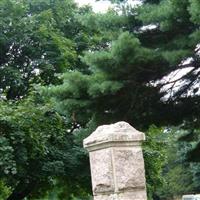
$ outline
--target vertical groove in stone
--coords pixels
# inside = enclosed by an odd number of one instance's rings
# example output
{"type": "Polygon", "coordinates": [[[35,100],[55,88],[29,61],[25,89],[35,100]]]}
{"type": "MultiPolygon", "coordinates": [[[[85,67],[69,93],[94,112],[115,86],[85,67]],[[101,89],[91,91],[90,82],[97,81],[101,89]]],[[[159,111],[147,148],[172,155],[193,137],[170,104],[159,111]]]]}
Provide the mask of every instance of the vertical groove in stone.
{"type": "Polygon", "coordinates": [[[112,163],[113,173],[113,177],[115,189],[115,193],[118,193],[118,187],[116,174],[115,165],[115,160],[114,153],[114,149],[112,149],[112,163]]]}

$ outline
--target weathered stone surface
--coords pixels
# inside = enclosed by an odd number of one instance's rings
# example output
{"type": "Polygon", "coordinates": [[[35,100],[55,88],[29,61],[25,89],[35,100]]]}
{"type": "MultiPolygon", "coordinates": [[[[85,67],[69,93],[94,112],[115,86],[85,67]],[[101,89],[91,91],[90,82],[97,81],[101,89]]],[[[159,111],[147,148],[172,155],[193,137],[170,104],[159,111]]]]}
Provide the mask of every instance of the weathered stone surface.
{"type": "Polygon", "coordinates": [[[143,141],[145,140],[145,136],[144,133],[138,131],[127,123],[125,122],[119,122],[114,124],[108,125],[104,125],[97,128],[90,136],[85,139],[84,140],[84,146],[85,148],[89,148],[96,145],[97,149],[99,145],[102,145],[106,143],[115,143],[115,145],[119,143],[120,141],[121,145],[123,145],[122,143],[128,144],[128,142],[138,142],[143,141]]]}
{"type": "Polygon", "coordinates": [[[145,188],[144,164],[142,151],[140,147],[134,147],[136,148],[122,149],[115,149],[114,151],[115,173],[117,184],[118,190],[130,190],[136,188],[145,188]]]}
{"type": "Polygon", "coordinates": [[[137,191],[131,192],[127,192],[115,194],[108,194],[106,195],[107,194],[102,195],[94,196],[94,200],[147,200],[147,198],[145,190],[139,190],[137,191]]]}
{"type": "Polygon", "coordinates": [[[144,163],[141,145],[141,142],[145,139],[145,135],[135,129],[126,122],[118,122],[118,123],[110,125],[101,126],[87,138],[84,141],[84,146],[90,153],[90,160],[92,180],[94,200],[147,200],[146,193],[145,178],[144,163]]]}
{"type": "Polygon", "coordinates": [[[114,188],[113,169],[111,156],[111,149],[104,149],[102,150],[90,152],[90,163],[91,167],[92,179],[93,192],[94,194],[98,193],[107,192],[114,192],[114,188]]]}

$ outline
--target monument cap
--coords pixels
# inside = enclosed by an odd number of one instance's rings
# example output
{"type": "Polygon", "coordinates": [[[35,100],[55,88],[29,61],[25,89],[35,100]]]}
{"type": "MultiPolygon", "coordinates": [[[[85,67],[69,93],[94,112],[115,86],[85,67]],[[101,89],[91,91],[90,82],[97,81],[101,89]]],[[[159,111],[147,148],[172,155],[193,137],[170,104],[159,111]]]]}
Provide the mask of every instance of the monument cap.
{"type": "Polygon", "coordinates": [[[118,144],[119,142],[121,146],[123,142],[124,143],[128,144],[129,143],[137,143],[145,140],[145,136],[143,132],[138,131],[129,124],[129,123],[121,121],[114,124],[108,125],[99,126],[92,134],[83,141],[84,147],[84,148],[89,149],[92,147],[96,146],[98,148],[103,145],[105,148],[105,144],[116,145],[118,144]]]}

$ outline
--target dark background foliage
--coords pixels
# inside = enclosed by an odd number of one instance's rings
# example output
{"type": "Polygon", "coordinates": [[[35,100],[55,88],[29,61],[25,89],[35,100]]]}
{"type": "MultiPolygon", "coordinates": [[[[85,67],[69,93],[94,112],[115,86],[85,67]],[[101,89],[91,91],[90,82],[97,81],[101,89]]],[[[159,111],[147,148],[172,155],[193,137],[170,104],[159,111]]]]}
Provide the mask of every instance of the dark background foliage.
{"type": "Polygon", "coordinates": [[[199,45],[200,36],[199,29],[200,19],[199,14],[200,2],[196,0],[143,0],[141,6],[133,7],[128,5],[126,1],[111,1],[118,6],[105,13],[94,13],[89,6],[79,8],[73,0],[36,0],[32,1],[10,0],[0,0],[0,7],[0,118],[0,198],[9,200],[32,199],[71,199],[75,198],[88,199],[91,193],[89,165],[87,152],[82,148],[82,140],[90,134],[99,125],[122,121],[127,121],[136,128],[146,133],[147,139],[144,145],[144,150],[148,195],[149,199],[170,199],[185,193],[199,193],[199,153],[200,149],[199,128],[199,76],[200,72],[199,45]],[[176,79],[177,72],[182,75],[176,79]]]}

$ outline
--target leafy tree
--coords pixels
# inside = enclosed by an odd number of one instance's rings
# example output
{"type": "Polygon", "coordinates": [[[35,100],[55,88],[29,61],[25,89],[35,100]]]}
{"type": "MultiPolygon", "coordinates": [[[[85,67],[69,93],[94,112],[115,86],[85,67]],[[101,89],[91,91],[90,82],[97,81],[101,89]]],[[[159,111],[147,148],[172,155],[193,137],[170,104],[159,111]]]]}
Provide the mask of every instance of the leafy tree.
{"type": "MultiPolygon", "coordinates": [[[[143,5],[136,8],[127,7],[122,12],[122,16],[126,19],[124,24],[120,29],[124,33],[119,33],[117,38],[99,51],[93,50],[85,54],[81,59],[89,66],[87,73],[77,70],[66,73],[62,76],[63,84],[50,87],[43,91],[52,96],[57,110],[63,114],[67,115],[70,122],[79,123],[83,129],[92,118],[98,125],[123,120],[128,122],[137,128],[145,130],[152,124],[159,126],[168,125],[178,125],[185,121],[198,125],[199,121],[199,98],[197,85],[199,82],[199,59],[198,48],[199,36],[198,13],[195,14],[195,8],[199,5],[197,1],[160,0],[162,1],[143,1],[143,5]],[[162,80],[173,71],[187,69],[192,66],[192,70],[179,79],[163,83],[162,80]],[[182,83],[176,91],[174,87],[180,81],[182,83]],[[169,90],[163,89],[167,84],[171,84],[169,90]],[[190,61],[185,62],[190,58],[190,61]]],[[[156,167],[160,168],[160,164],[154,166],[156,172],[156,167]]],[[[151,194],[155,193],[155,188],[153,188],[151,194]]]]}
{"type": "MultiPolygon", "coordinates": [[[[89,7],[79,9],[75,3],[71,0],[45,0],[35,1],[2,0],[0,3],[0,27],[1,31],[0,40],[0,44],[1,48],[0,53],[0,85],[1,97],[8,99],[19,99],[26,95],[32,83],[39,83],[43,85],[56,84],[59,82],[55,74],[71,70],[72,70],[78,65],[80,69],[85,67],[80,61],[78,57],[85,50],[86,50],[94,44],[98,42],[90,36],[94,34],[88,30],[80,23],[82,16],[93,12],[89,7]]],[[[98,32],[96,32],[96,37],[98,37],[98,32]]]]}
{"type": "MultiPolygon", "coordinates": [[[[169,1],[153,2],[147,1],[141,6],[137,8],[131,8],[130,12],[122,13],[124,18],[127,18],[126,22],[121,30],[128,30],[129,32],[123,33],[113,43],[106,46],[100,51],[93,51],[85,55],[82,59],[89,67],[89,72],[80,74],[76,72],[69,72],[70,75],[64,75],[66,78],[66,82],[70,82],[69,76],[74,76],[74,78],[89,79],[88,84],[88,90],[83,99],[95,102],[96,106],[92,108],[99,109],[96,113],[107,116],[110,115],[110,120],[114,114],[116,119],[124,120],[134,122],[135,126],[139,126],[141,120],[148,123],[141,126],[146,127],[150,124],[180,124],[183,120],[192,121],[198,118],[198,108],[199,96],[194,94],[199,90],[195,86],[198,82],[198,76],[199,56],[195,49],[198,42],[198,28],[189,11],[192,7],[192,3],[188,1],[181,2],[174,0],[169,1]],[[190,72],[181,79],[183,84],[177,92],[173,90],[173,84],[169,90],[161,90],[167,83],[158,82],[171,72],[180,69],[186,68],[190,66],[194,67],[190,72]],[[119,86],[113,90],[109,95],[109,88],[108,90],[99,87],[108,87],[115,86],[119,86]],[[96,75],[100,76],[99,80],[103,84],[94,84],[96,75]],[[155,25],[155,28],[148,28],[141,30],[144,25],[151,25],[155,25]],[[183,63],[189,56],[192,61],[188,64],[183,63]],[[172,90],[170,98],[165,98],[166,94],[170,94],[172,90]],[[104,85],[100,79],[107,81],[104,85]],[[98,87],[100,88],[90,89],[89,87],[98,87]],[[120,116],[122,112],[126,116],[120,116]],[[174,12],[177,8],[179,12],[174,12]],[[131,28],[131,24],[136,25],[131,28]],[[120,108],[116,107],[121,104],[120,108]]],[[[67,96],[58,97],[67,101],[67,96]]],[[[76,101],[81,103],[81,95],[76,101]]],[[[178,80],[174,80],[172,83],[178,82],[178,80]]],[[[70,97],[72,102],[73,93],[70,97]]],[[[59,85],[58,90],[63,87],[59,85]]]]}
{"type": "MultiPolygon", "coordinates": [[[[93,52],[92,54],[88,54],[82,59],[90,66],[91,74],[84,74],[78,71],[64,74],[63,77],[63,84],[46,88],[43,88],[44,95],[49,95],[53,97],[52,101],[59,112],[66,116],[69,122],[80,124],[81,130],[85,130],[86,135],[91,133],[84,129],[92,119],[97,125],[108,123],[112,123],[116,121],[123,120],[127,121],[140,129],[148,126],[145,122],[150,123],[147,110],[157,106],[159,102],[159,96],[154,92],[154,88],[148,86],[143,83],[145,74],[143,70],[148,66],[149,71],[156,65],[158,69],[162,71],[162,67],[159,62],[162,56],[149,49],[141,47],[141,45],[138,39],[126,32],[119,36],[118,40],[114,41],[109,49],[99,52],[93,52]],[[134,86],[138,81],[142,84],[132,90],[130,88],[134,86]],[[129,75],[132,73],[136,73],[134,78],[131,81],[129,75]],[[141,116],[147,120],[142,124],[140,124],[141,116]],[[149,90],[148,96],[144,99],[144,93],[149,90]],[[149,66],[148,62],[152,62],[152,65],[149,66]],[[124,56],[126,56],[127,60],[124,60],[124,56]],[[144,102],[148,103],[144,106],[144,102]],[[151,102],[148,100],[152,98],[151,102]],[[134,93],[138,90],[136,94],[134,93]],[[133,114],[133,109],[135,113],[133,114]]],[[[155,135],[161,132],[153,128],[149,130],[149,135],[145,151],[145,157],[148,187],[149,191],[149,197],[151,197],[155,188],[153,187],[163,184],[160,175],[163,164],[164,155],[162,155],[162,143],[157,141],[155,135]],[[154,161],[152,160],[152,156],[156,156],[154,161]]],[[[148,74],[147,78],[152,79],[151,74],[148,74]]]]}
{"type": "Polygon", "coordinates": [[[0,195],[0,199],[2,200],[7,199],[5,198],[9,195],[10,191],[10,188],[5,185],[4,181],[1,180],[0,183],[0,193],[1,191],[0,195]]]}
{"type": "Polygon", "coordinates": [[[156,194],[162,199],[175,199],[182,196],[184,194],[198,193],[199,191],[199,181],[194,181],[197,177],[195,173],[194,172],[194,165],[189,162],[185,160],[185,157],[187,150],[191,148],[189,143],[183,141],[179,138],[185,137],[186,131],[180,127],[170,127],[172,128],[165,129],[165,133],[162,137],[162,138],[165,142],[165,154],[166,158],[165,163],[162,169],[162,176],[164,180],[164,181],[161,187],[156,189],[156,194]]]}
{"type": "Polygon", "coordinates": [[[19,200],[31,195],[32,197],[37,196],[44,195],[46,190],[56,182],[53,180],[65,180],[66,188],[68,188],[68,193],[64,193],[70,197],[73,192],[75,193],[81,190],[78,188],[87,188],[87,178],[83,173],[89,169],[85,169],[84,162],[82,162],[84,153],[74,142],[74,136],[67,131],[70,127],[67,126],[63,117],[53,110],[50,104],[43,104],[41,99],[36,93],[34,97],[30,97],[17,103],[11,102],[7,103],[1,102],[0,119],[0,177],[4,182],[12,190],[7,199],[10,200],[19,200]],[[82,173],[81,175],[76,173],[81,169],[82,173]]]}
{"type": "MultiPolygon", "coordinates": [[[[199,5],[199,2],[195,0],[186,0],[182,1],[174,0],[162,0],[156,1],[149,0],[145,1],[144,0],[142,5],[136,8],[129,8],[129,23],[135,25],[136,21],[137,21],[138,26],[134,26],[131,30],[127,25],[127,30],[135,35],[140,41],[142,45],[162,54],[163,58],[167,63],[163,64],[163,68],[164,72],[159,75],[161,76],[156,83],[152,78],[152,82],[147,83],[155,83],[153,87],[161,88],[163,92],[162,97],[164,97],[165,102],[164,107],[162,112],[165,112],[165,122],[169,120],[172,125],[176,123],[181,124],[182,120],[194,122],[194,119],[199,119],[198,110],[199,95],[198,91],[199,87],[199,49],[198,45],[199,41],[199,17],[196,11],[199,5]],[[183,71],[188,69],[188,67],[192,67],[190,71],[181,77],[174,80],[163,83],[161,80],[168,74],[174,71],[179,70],[183,71]],[[175,116],[171,121],[168,112],[175,116]],[[163,86],[168,86],[168,89],[163,90],[163,86]],[[166,94],[168,94],[169,98],[166,98],[166,94]]],[[[155,70],[152,74],[160,73],[160,71],[155,70]]]]}
{"type": "MultiPolygon", "coordinates": [[[[198,11],[200,4],[197,0],[144,0],[142,5],[136,8],[124,5],[122,1],[112,1],[119,3],[120,14],[112,10],[105,14],[95,14],[87,7],[80,9],[71,1],[63,0],[17,1],[11,0],[7,1],[3,0],[0,3],[1,10],[0,15],[0,26],[3,31],[0,37],[1,52],[0,71],[0,88],[2,93],[1,97],[8,99],[19,99],[27,95],[32,83],[39,83],[48,87],[42,87],[43,95],[51,98],[51,105],[55,106],[55,111],[45,118],[46,109],[52,111],[47,105],[25,100],[17,105],[2,103],[2,117],[9,117],[5,122],[8,129],[1,125],[3,132],[9,132],[1,141],[9,161],[2,169],[8,169],[9,173],[17,171],[18,176],[7,176],[6,181],[12,188],[16,188],[18,178],[22,178],[27,185],[27,189],[37,177],[37,190],[41,182],[41,188],[48,183],[48,178],[53,176],[53,172],[43,173],[46,160],[51,159],[51,162],[67,162],[58,169],[56,177],[64,176],[66,171],[64,166],[69,166],[69,171],[74,167],[66,161],[71,159],[66,156],[62,161],[51,155],[39,155],[45,149],[58,144],[53,144],[46,137],[48,129],[52,130],[58,128],[55,137],[64,134],[66,127],[74,134],[65,140],[62,138],[57,148],[65,155],[66,151],[62,152],[62,145],[69,147],[67,155],[75,155],[74,159],[78,162],[78,158],[85,158],[75,166],[85,166],[86,158],[84,153],[81,149],[82,138],[89,134],[98,125],[124,120],[145,132],[152,123],[158,126],[181,124],[186,121],[196,128],[199,123],[199,98],[197,85],[199,81],[199,25],[200,21],[198,11]],[[17,150],[10,143],[13,125],[15,134],[23,133],[23,135],[17,135],[17,141],[21,138],[27,142],[26,137],[32,134],[32,126],[38,130],[35,140],[31,135],[30,144],[31,160],[16,162],[15,154],[17,150]],[[161,81],[174,70],[186,69],[192,67],[191,71],[179,79],[165,83],[161,81]],[[25,163],[30,163],[33,167],[32,160],[39,166],[37,176],[26,173],[25,163]],[[65,116],[65,125],[61,126],[60,121],[56,121],[54,125],[51,120],[61,118],[65,116]],[[39,119],[45,119],[46,124],[38,124],[39,119]],[[23,169],[24,177],[18,173],[18,169],[23,169]],[[175,91],[174,87],[181,81],[180,87],[175,91]],[[171,87],[167,90],[162,89],[170,83],[171,87]],[[190,58],[189,64],[184,62],[190,58]],[[17,122],[21,122],[18,130],[17,122]],[[45,131],[43,135],[39,135],[41,131],[45,131]],[[16,121],[11,117],[16,115],[16,121]],[[30,115],[37,112],[37,116],[30,115]],[[43,110],[38,110],[40,105],[43,110]],[[30,117],[25,119],[25,114],[30,117]],[[55,75],[62,72],[60,76],[55,75]],[[27,109],[25,113],[22,109],[27,109]]],[[[155,195],[156,189],[153,184],[161,184],[160,175],[164,157],[157,151],[163,151],[157,139],[153,140],[154,136],[150,129],[149,138],[147,142],[145,160],[147,167],[149,197],[155,195]],[[160,155],[161,161],[152,159],[151,155],[160,155]]],[[[193,153],[191,157],[196,159],[199,151],[199,142],[188,151],[193,153]]],[[[198,174],[198,165],[193,170],[198,174]]],[[[74,173],[69,173],[66,181],[74,173]]],[[[2,179],[6,173],[2,171],[2,179]]],[[[176,169],[179,173],[182,169],[176,169]]]]}
{"type": "MultiPolygon", "coordinates": [[[[200,65],[199,60],[199,40],[200,42],[199,27],[200,19],[197,10],[200,6],[200,2],[195,0],[186,0],[184,1],[171,0],[167,1],[161,1],[157,4],[146,4],[140,8],[138,17],[142,20],[145,25],[152,24],[156,25],[156,28],[151,30],[147,30],[146,33],[140,37],[141,41],[144,35],[144,44],[154,48],[159,48],[161,53],[170,61],[170,71],[178,69],[187,69],[187,67],[192,67],[190,71],[179,80],[173,82],[171,89],[172,90],[176,83],[181,80],[181,84],[176,92],[171,93],[171,98],[169,98],[168,102],[172,102],[175,106],[171,113],[175,118],[179,119],[180,123],[184,121],[182,128],[185,129],[185,134],[177,142],[181,153],[179,154],[182,164],[177,166],[172,166],[170,178],[170,182],[175,185],[170,185],[173,189],[172,193],[179,194],[187,191],[194,192],[199,192],[199,149],[200,145],[199,134],[199,90],[199,69],[200,65]],[[185,181],[180,179],[176,175],[184,171],[185,177],[185,181]],[[178,186],[173,179],[175,178],[177,182],[180,181],[185,182],[181,185],[185,185],[184,189],[178,186]],[[151,37],[151,42],[145,40],[151,37]],[[187,178],[191,180],[191,183],[188,183],[187,178]],[[190,61],[184,63],[189,57],[190,61]],[[164,41],[168,42],[164,45],[164,41]],[[175,111],[177,114],[173,115],[175,111]]],[[[182,176],[183,180],[184,176],[182,176]]]]}
{"type": "Polygon", "coordinates": [[[166,164],[167,160],[167,157],[166,140],[163,140],[165,133],[164,128],[159,128],[155,126],[151,126],[147,132],[146,133],[146,141],[143,146],[144,155],[145,163],[146,178],[147,182],[148,199],[150,200],[154,198],[157,191],[162,190],[165,182],[165,178],[163,176],[163,169],[166,164]]]}
{"type": "MultiPolygon", "coordinates": [[[[97,117],[100,121],[100,123],[111,122],[122,120],[130,122],[134,121],[135,126],[141,127],[140,126],[141,115],[145,120],[142,126],[145,127],[145,121],[149,124],[154,120],[150,121],[149,117],[154,108],[159,107],[161,95],[157,93],[157,89],[146,84],[146,79],[150,80],[158,78],[154,74],[147,73],[145,77],[145,69],[149,72],[156,66],[158,70],[162,73],[162,62],[158,62],[162,59],[162,55],[146,48],[141,47],[141,45],[138,39],[126,32],[121,35],[118,40],[113,42],[110,49],[104,51],[89,53],[82,59],[90,66],[91,74],[85,74],[78,72],[70,72],[63,75],[63,84],[61,85],[49,87],[46,91],[50,93],[54,97],[57,108],[70,116],[74,114],[77,121],[84,124],[92,116],[97,117]],[[146,98],[142,98],[144,94],[147,94],[146,98]],[[132,72],[135,76],[131,77],[132,72]],[[132,114],[133,109],[135,114],[132,114]],[[123,59],[125,55],[126,60],[123,59]]],[[[161,75],[158,72],[158,77],[161,75]]]]}
{"type": "Polygon", "coordinates": [[[95,15],[89,7],[79,9],[73,1],[59,0],[48,1],[44,0],[38,1],[21,1],[11,0],[7,1],[1,0],[0,25],[2,30],[1,39],[0,82],[1,98],[6,100],[0,102],[0,128],[2,137],[0,138],[2,148],[1,159],[0,177],[2,181],[1,194],[5,198],[18,200],[28,196],[32,198],[44,196],[51,186],[59,188],[57,195],[61,198],[72,198],[72,194],[77,197],[82,196],[89,196],[85,191],[90,184],[88,162],[87,157],[82,149],[82,141],[78,137],[66,132],[68,129],[71,133],[76,127],[76,122],[72,128],[71,123],[69,119],[62,116],[55,111],[51,106],[48,101],[43,102],[39,97],[35,98],[38,94],[27,97],[33,84],[38,83],[42,85],[57,84],[63,82],[55,75],[62,72],[71,71],[78,66],[79,71],[88,72],[87,65],[81,61],[78,56],[82,55],[84,50],[98,50],[109,46],[111,39],[117,35],[117,26],[122,25],[121,21],[115,19],[115,15],[119,20],[120,16],[114,11],[111,11],[104,16],[103,14],[95,15]],[[107,16],[116,21],[112,32],[105,27],[101,29],[105,23],[109,22],[107,16]],[[92,21],[96,23],[92,29],[90,27],[92,21]],[[82,174],[78,173],[81,167],[82,174]],[[92,18],[96,18],[95,22],[92,18]]]}
{"type": "MultiPolygon", "coordinates": [[[[172,103],[175,108],[171,111],[178,112],[174,114],[178,117],[180,121],[184,119],[188,121],[194,122],[195,117],[197,120],[199,117],[195,110],[196,110],[196,105],[199,101],[198,89],[199,77],[199,59],[198,48],[197,46],[199,42],[199,26],[197,21],[198,17],[195,12],[194,5],[198,6],[196,1],[190,1],[186,0],[182,1],[172,0],[167,1],[162,1],[158,4],[152,4],[154,5],[147,4],[141,7],[138,12],[139,12],[138,18],[143,21],[144,25],[148,25],[152,24],[156,25],[156,28],[152,30],[147,30],[140,38],[143,44],[155,49],[155,48],[159,48],[159,50],[168,61],[170,64],[167,70],[169,70],[168,72],[179,69],[187,69],[188,67],[192,67],[192,70],[181,78],[182,83],[178,90],[174,91],[168,101],[172,103]],[[183,62],[189,58],[192,60],[189,63],[183,62]]],[[[176,80],[175,79],[170,89],[172,89],[175,84],[176,80]]]]}

